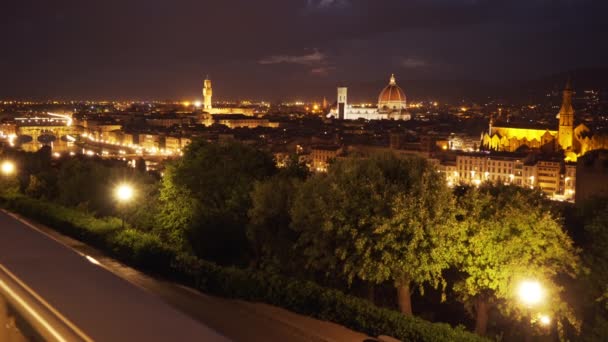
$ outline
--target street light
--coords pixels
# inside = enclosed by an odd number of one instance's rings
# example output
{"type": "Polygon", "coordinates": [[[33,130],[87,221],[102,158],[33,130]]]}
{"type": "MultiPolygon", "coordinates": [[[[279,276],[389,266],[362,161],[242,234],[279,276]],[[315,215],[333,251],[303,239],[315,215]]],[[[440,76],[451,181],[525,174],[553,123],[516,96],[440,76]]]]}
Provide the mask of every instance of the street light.
{"type": "MultiPolygon", "coordinates": [[[[116,198],[119,202],[121,204],[126,204],[131,201],[134,196],[135,191],[133,187],[130,184],[124,183],[119,185],[115,188],[115,192],[114,194],[116,198]]],[[[125,213],[123,209],[122,218],[122,227],[124,230],[125,224],[125,213]]]]}
{"type": "Polygon", "coordinates": [[[539,321],[543,326],[547,326],[550,325],[551,321],[551,319],[548,315],[542,314],[539,317],[539,321]]]}
{"type": "Polygon", "coordinates": [[[134,191],[132,186],[128,184],[121,184],[116,188],[115,193],[115,195],[118,200],[123,203],[127,202],[131,200],[134,194],[134,191]]]}
{"type": "Polygon", "coordinates": [[[10,161],[6,160],[7,161],[3,161],[0,167],[2,174],[6,176],[9,176],[15,173],[16,169],[16,167],[14,163],[10,161]]]}
{"type": "Polygon", "coordinates": [[[528,306],[532,306],[540,303],[544,297],[544,295],[541,284],[535,280],[527,280],[520,283],[518,291],[519,296],[522,301],[528,306]]]}

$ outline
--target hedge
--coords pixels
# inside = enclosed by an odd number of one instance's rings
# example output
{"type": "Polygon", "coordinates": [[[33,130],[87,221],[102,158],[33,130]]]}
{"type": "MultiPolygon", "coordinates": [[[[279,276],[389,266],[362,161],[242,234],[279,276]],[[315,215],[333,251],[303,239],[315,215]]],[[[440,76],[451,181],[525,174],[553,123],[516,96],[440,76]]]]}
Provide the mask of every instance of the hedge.
{"type": "Polygon", "coordinates": [[[22,196],[0,197],[0,206],[43,223],[60,232],[90,244],[126,263],[150,272],[154,272],[194,287],[203,292],[219,296],[267,303],[316,318],[337,323],[372,336],[389,335],[405,341],[483,341],[487,340],[465,330],[462,326],[455,328],[443,323],[432,323],[416,317],[407,317],[397,311],[378,307],[369,302],[334,289],[325,288],[315,283],[257,271],[219,266],[215,264],[175,250],[164,244],[156,235],[128,228],[122,230],[120,218],[96,218],[91,215],[55,204],[22,196]]]}

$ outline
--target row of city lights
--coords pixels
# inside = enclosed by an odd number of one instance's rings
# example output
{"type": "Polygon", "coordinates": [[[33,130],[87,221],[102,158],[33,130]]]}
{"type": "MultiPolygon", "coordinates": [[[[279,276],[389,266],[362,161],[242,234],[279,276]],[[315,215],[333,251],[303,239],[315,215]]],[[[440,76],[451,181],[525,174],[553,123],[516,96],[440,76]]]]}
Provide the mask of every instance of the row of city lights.
{"type": "MultiPolygon", "coordinates": [[[[136,144],[119,143],[114,141],[106,140],[97,138],[91,135],[85,134],[81,135],[91,141],[106,144],[117,146],[127,147],[135,150],[136,154],[143,154],[144,151],[150,154],[155,155],[159,154],[167,156],[180,155],[182,157],[183,153],[180,148],[176,151],[170,149],[160,149],[155,147],[151,148],[144,148],[136,144]]],[[[119,150],[119,154],[123,155],[127,152],[123,150],[119,150]]]]}

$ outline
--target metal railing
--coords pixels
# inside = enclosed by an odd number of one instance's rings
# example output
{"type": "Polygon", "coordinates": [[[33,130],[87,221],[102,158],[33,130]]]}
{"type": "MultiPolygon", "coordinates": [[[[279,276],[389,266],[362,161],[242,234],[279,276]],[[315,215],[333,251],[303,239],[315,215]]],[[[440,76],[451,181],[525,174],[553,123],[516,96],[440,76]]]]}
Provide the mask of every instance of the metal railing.
{"type": "Polygon", "coordinates": [[[5,342],[41,341],[64,342],[88,342],[92,340],[20,280],[5,267],[0,264],[0,341],[5,342]]]}

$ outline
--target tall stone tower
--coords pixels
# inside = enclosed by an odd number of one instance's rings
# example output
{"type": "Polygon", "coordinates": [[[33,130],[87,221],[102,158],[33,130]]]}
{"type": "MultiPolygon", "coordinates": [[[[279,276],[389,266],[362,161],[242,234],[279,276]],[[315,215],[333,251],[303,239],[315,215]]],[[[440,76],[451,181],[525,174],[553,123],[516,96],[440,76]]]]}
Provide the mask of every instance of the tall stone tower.
{"type": "Polygon", "coordinates": [[[202,93],[203,97],[203,108],[206,109],[212,109],[212,88],[211,81],[207,76],[204,81],[204,85],[202,93]]]}
{"type": "Polygon", "coordinates": [[[337,91],[337,101],[338,119],[343,120],[345,117],[345,113],[347,109],[347,88],[345,87],[339,87],[337,91]]]}
{"type": "Polygon", "coordinates": [[[573,141],[574,111],[572,105],[572,99],[573,91],[571,85],[570,79],[569,79],[563,92],[563,96],[562,105],[560,110],[558,114],[559,121],[558,134],[558,145],[564,150],[572,149],[573,141]]]}

